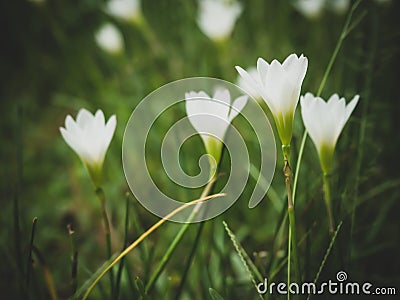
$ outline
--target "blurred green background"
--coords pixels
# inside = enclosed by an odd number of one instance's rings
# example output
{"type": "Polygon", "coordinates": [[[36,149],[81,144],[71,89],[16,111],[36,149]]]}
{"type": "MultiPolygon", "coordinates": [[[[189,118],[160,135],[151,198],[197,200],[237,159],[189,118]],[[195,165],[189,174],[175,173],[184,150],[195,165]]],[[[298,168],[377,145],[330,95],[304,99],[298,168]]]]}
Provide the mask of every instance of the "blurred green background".
{"type": "MultiPolygon", "coordinates": [[[[114,251],[119,251],[123,245],[127,186],[122,168],[121,147],[124,128],[133,109],[151,91],[171,81],[191,76],[209,76],[235,82],[238,76],[233,66],[252,67],[260,56],[269,61],[275,58],[281,61],[291,53],[304,54],[309,58],[309,66],[302,90],[316,93],[345,21],[347,11],[341,14],[325,8],[318,17],[308,18],[297,11],[291,1],[241,1],[243,10],[229,39],[222,43],[215,43],[202,33],[196,22],[198,7],[196,0],[143,1],[142,9],[145,25],[131,23],[112,17],[104,11],[106,1],[86,0],[77,1],[61,0],[33,1],[15,0],[2,3],[0,13],[2,40],[0,69],[1,155],[0,270],[0,299],[11,299],[46,299],[50,297],[43,268],[35,255],[28,288],[26,282],[29,243],[33,217],[38,218],[34,244],[44,257],[46,269],[50,271],[60,299],[71,297],[71,245],[67,229],[69,223],[74,228],[79,253],[78,288],[104,263],[106,255],[99,204],[86,171],[77,157],[58,134],[67,114],[74,116],[82,106],[93,112],[101,107],[107,119],[114,113],[117,117],[117,129],[106,157],[104,186],[111,223],[114,251]],[[96,44],[95,33],[105,21],[114,24],[123,36],[124,48],[117,54],[107,53],[96,44]]],[[[353,16],[356,25],[344,41],[322,94],[326,98],[335,92],[349,99],[358,93],[361,100],[339,140],[332,189],[336,217],[344,223],[321,275],[323,279],[333,279],[339,270],[345,270],[352,281],[367,281],[379,286],[400,286],[400,262],[397,258],[400,245],[400,185],[399,166],[400,141],[398,137],[400,106],[398,97],[400,38],[399,15],[400,1],[379,2],[364,0],[353,16]]],[[[275,280],[286,281],[286,268],[277,268],[286,256],[286,229],[276,234],[282,211],[267,198],[253,210],[247,208],[247,199],[254,184],[250,179],[248,187],[235,205],[219,217],[207,222],[180,299],[208,299],[208,288],[214,288],[226,299],[255,299],[257,294],[222,224],[224,219],[265,277],[277,272],[275,280]]],[[[320,168],[314,147],[308,139],[301,170],[296,202],[299,237],[305,237],[300,248],[304,280],[314,280],[329,242],[320,168]]],[[[168,222],[130,254],[121,285],[121,299],[137,299],[138,293],[131,281],[138,276],[145,284],[181,225],[168,222]]],[[[150,299],[174,299],[198,226],[192,225],[150,295],[150,299]]],[[[130,218],[128,240],[132,241],[158,220],[130,196],[130,218]]],[[[279,148],[278,163],[272,187],[283,207],[285,203],[279,148]]],[[[297,110],[292,149],[295,162],[303,132],[301,117],[297,110]]],[[[187,151],[196,154],[186,164],[196,167],[198,158],[203,152],[199,137],[187,151]]],[[[108,290],[106,277],[93,293],[93,299],[107,299],[108,290]]],[[[201,192],[187,191],[188,200],[197,198],[201,192]]],[[[229,165],[225,158],[221,172],[229,165]]]]}

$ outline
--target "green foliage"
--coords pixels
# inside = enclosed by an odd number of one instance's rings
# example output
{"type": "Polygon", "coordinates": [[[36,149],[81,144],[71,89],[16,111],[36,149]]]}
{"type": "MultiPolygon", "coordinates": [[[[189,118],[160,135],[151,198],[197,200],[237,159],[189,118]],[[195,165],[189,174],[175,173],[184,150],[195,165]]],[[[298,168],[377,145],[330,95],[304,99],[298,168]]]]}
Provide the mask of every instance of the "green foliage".
{"type": "MultiPolygon", "coordinates": [[[[61,300],[72,297],[74,290],[71,286],[71,243],[67,225],[72,224],[78,260],[77,279],[78,295],[82,295],[90,284],[107,264],[100,206],[86,171],[77,157],[66,145],[58,131],[67,114],[75,115],[79,108],[102,109],[107,117],[117,115],[117,129],[105,160],[104,181],[114,254],[131,242],[158,220],[134,199],[129,198],[129,218],[125,217],[127,187],[122,168],[121,147],[125,124],[135,106],[151,91],[171,81],[191,76],[211,76],[235,82],[237,75],[234,66],[252,66],[260,55],[268,61],[274,58],[281,60],[291,53],[304,54],[309,58],[309,67],[302,90],[316,93],[345,21],[345,16],[325,10],[319,18],[307,19],[296,11],[289,1],[243,1],[243,12],[230,39],[223,44],[215,44],[200,31],[196,23],[197,4],[195,0],[143,1],[143,12],[148,27],[141,27],[112,18],[104,12],[105,1],[87,0],[48,0],[40,4],[23,0],[14,0],[3,4],[0,13],[3,43],[0,49],[1,175],[0,250],[0,299],[42,299],[51,297],[51,279],[61,300]],[[94,35],[103,22],[111,22],[123,33],[125,50],[117,55],[107,54],[96,45],[94,35]],[[31,246],[32,219],[38,219],[31,246]],[[32,254],[33,265],[28,263],[32,254]]],[[[336,92],[348,98],[360,93],[360,102],[339,140],[335,153],[331,187],[333,213],[337,224],[341,224],[333,245],[329,236],[325,205],[323,201],[322,180],[317,154],[311,142],[306,140],[296,193],[296,216],[303,281],[334,279],[338,270],[345,270],[354,282],[372,282],[376,286],[397,286],[399,281],[400,260],[396,259],[400,245],[399,208],[399,162],[400,142],[396,133],[400,108],[397,89],[399,75],[397,66],[400,49],[398,43],[400,2],[393,0],[389,5],[379,5],[373,1],[363,1],[355,13],[354,20],[367,13],[345,39],[322,92],[323,98],[336,92]]],[[[282,163],[279,159],[272,186],[263,202],[252,210],[247,207],[257,172],[259,150],[251,134],[244,130],[252,161],[251,177],[240,199],[223,215],[205,223],[180,299],[222,299],[254,299],[258,297],[237,252],[247,253],[244,258],[253,273],[258,269],[262,276],[286,282],[287,220],[282,212],[286,207],[284,180],[281,175],[282,163]],[[235,248],[224,231],[223,219],[234,231],[235,248]]],[[[174,300],[198,226],[191,225],[149,294],[145,294],[145,287],[163,255],[182,225],[168,222],[125,258],[123,270],[118,275],[120,299],[142,298],[174,300]]],[[[158,149],[150,149],[149,169],[162,190],[186,200],[198,199],[201,190],[176,189],[161,170],[158,149]]],[[[190,175],[198,172],[198,159],[204,152],[200,137],[194,137],[182,148],[181,159],[184,168],[190,175]]],[[[303,132],[300,113],[297,109],[294,121],[291,158],[295,167],[303,132]]],[[[93,290],[92,299],[110,298],[109,280],[105,279],[93,290]]],[[[151,137],[158,141],[164,135],[170,120],[159,120],[151,137]]],[[[222,157],[221,172],[229,172],[229,155],[222,157]]],[[[237,128],[247,128],[244,120],[235,120],[237,128]]],[[[179,107],[175,116],[184,116],[184,107],[179,107]]],[[[223,176],[216,186],[216,193],[224,181],[223,176]]]]}

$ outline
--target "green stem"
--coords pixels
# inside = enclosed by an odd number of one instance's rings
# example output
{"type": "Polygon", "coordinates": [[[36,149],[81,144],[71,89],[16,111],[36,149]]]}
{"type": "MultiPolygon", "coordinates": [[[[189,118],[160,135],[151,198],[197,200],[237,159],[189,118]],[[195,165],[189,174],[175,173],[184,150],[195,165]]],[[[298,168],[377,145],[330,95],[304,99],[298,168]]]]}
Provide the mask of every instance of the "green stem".
{"type": "Polygon", "coordinates": [[[67,227],[68,233],[70,237],[71,247],[71,295],[72,295],[76,292],[77,286],[77,274],[78,256],[78,252],[76,246],[75,232],[73,229],[71,224],[68,224],[67,227]]]}
{"type": "MultiPolygon", "coordinates": [[[[125,218],[125,223],[124,228],[125,226],[124,235],[124,241],[122,251],[127,247],[128,241],[128,237],[129,217],[129,202],[130,200],[129,193],[127,193],[126,196],[125,218]]],[[[118,267],[117,275],[116,279],[114,299],[119,299],[120,284],[122,273],[124,266],[125,257],[123,260],[122,258],[118,267]]]]}
{"type": "Polygon", "coordinates": [[[182,278],[178,287],[175,297],[176,300],[179,300],[181,294],[183,290],[186,279],[190,269],[191,263],[193,260],[195,254],[198,247],[198,245],[205,223],[204,221],[197,226],[199,226],[190,253],[188,258],[185,264],[185,268],[183,273],[182,274],[182,278]]]}
{"type": "MultiPolygon", "coordinates": [[[[295,270],[295,278],[297,283],[300,283],[300,265],[298,257],[297,240],[296,226],[295,217],[295,213],[292,195],[293,174],[290,165],[290,145],[282,145],[282,149],[284,158],[284,168],[283,170],[285,178],[285,183],[288,201],[289,230],[288,245],[288,261],[287,288],[289,289],[290,284],[291,266],[291,258],[293,253],[293,258],[295,270]]],[[[287,296],[290,300],[290,293],[288,292],[287,296]]]]}
{"type": "Polygon", "coordinates": [[[28,292],[29,290],[29,284],[31,271],[32,263],[32,253],[34,245],[34,239],[36,230],[37,218],[38,217],[35,217],[32,222],[31,237],[30,236],[29,250],[27,263],[26,276],[26,288],[28,292]]]}
{"type": "Polygon", "coordinates": [[[334,230],[335,225],[334,224],[334,220],[332,212],[332,208],[331,197],[330,189],[329,174],[324,173],[323,177],[324,195],[326,205],[327,209],[329,224],[329,231],[331,235],[331,237],[334,233],[335,228],[334,230]]]}
{"type": "MultiPolygon", "coordinates": [[[[187,220],[185,224],[183,224],[180,230],[170,245],[166,252],[162,258],[155,271],[152,275],[145,287],[146,293],[149,293],[153,287],[159,276],[161,274],[170,258],[175,249],[181,240],[183,236],[189,227],[191,223],[199,211],[200,206],[201,207],[202,203],[198,203],[193,209],[187,220]]],[[[213,185],[217,177],[214,177],[206,186],[201,194],[200,198],[206,197],[210,192],[213,185]]]]}
{"type": "MultiPolygon", "coordinates": [[[[110,225],[106,209],[106,200],[104,192],[102,188],[98,187],[95,192],[100,201],[101,205],[101,210],[104,226],[104,230],[106,242],[107,252],[107,259],[110,259],[112,255],[111,240],[110,225]]],[[[112,270],[110,270],[109,275],[111,291],[111,295],[115,294],[114,293],[114,278],[112,270]]]]}

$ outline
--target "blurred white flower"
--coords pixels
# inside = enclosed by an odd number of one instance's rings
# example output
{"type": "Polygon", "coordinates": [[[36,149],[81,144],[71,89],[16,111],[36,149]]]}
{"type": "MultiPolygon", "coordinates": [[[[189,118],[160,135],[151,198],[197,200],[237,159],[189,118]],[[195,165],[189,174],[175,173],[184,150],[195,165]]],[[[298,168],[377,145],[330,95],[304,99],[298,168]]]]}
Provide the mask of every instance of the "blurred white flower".
{"type": "Polygon", "coordinates": [[[325,0],[298,0],[293,3],[293,4],[296,9],[307,18],[316,18],[320,16],[324,8],[325,2],[325,0]]]}
{"type": "Polygon", "coordinates": [[[117,27],[110,23],[106,23],[102,25],[102,27],[96,32],[95,37],[95,39],[99,47],[103,49],[103,50],[112,54],[115,54],[121,52],[124,44],[122,35],[118,29],[117,27]]]}
{"type": "Polygon", "coordinates": [[[104,159],[116,127],[116,119],[115,115],[111,116],[106,124],[103,112],[99,109],[94,116],[87,109],[80,109],[75,122],[69,114],[66,118],[65,123],[65,128],[60,127],[60,131],[62,136],[66,142],[78,155],[86,166],[93,182],[98,187],[101,183],[101,176],[104,159]]]}
{"type": "Polygon", "coordinates": [[[233,30],[235,23],[237,19],[240,15],[242,11],[242,8],[239,2],[234,1],[218,0],[199,0],[199,10],[198,17],[197,21],[200,28],[204,34],[214,41],[219,41],[227,39],[231,34],[233,30]]]}
{"type": "MultiPolygon", "coordinates": [[[[261,99],[262,99],[256,88],[252,85],[248,83],[248,81],[238,74],[236,84],[248,94],[253,98],[258,101],[261,99]]],[[[258,72],[256,67],[251,67],[247,69],[246,68],[246,72],[252,77],[255,78],[258,76],[258,72]]]]}
{"type": "Polygon", "coordinates": [[[217,89],[212,98],[203,91],[196,92],[192,91],[185,94],[186,110],[189,120],[194,128],[200,135],[204,143],[207,153],[214,157],[216,164],[218,165],[220,159],[224,136],[231,122],[239,113],[247,103],[248,95],[238,96],[231,105],[231,97],[230,92],[226,89],[217,89]]]}
{"type": "Polygon", "coordinates": [[[257,68],[258,74],[250,74],[240,67],[236,66],[237,70],[247,84],[257,91],[266,103],[274,117],[275,121],[282,145],[289,146],[292,137],[293,121],[295,111],[300,95],[301,86],[307,70],[308,64],[308,59],[302,55],[298,58],[296,54],[290,54],[282,64],[274,59],[269,65],[264,59],[259,58],[257,62],[257,68]]]}
{"type": "Polygon", "coordinates": [[[141,4],[139,0],[110,0],[107,4],[107,12],[111,15],[122,20],[130,22],[138,22],[140,21],[142,17],[141,4]]]}
{"type": "Polygon", "coordinates": [[[348,120],[359,100],[359,95],[356,95],[346,107],[345,98],[341,98],[336,94],[332,95],[326,103],[321,97],[316,97],[310,93],[305,94],[307,95],[301,97],[301,108],[302,116],[305,127],[317,149],[322,169],[325,174],[329,174],[332,169],[334,150],[339,136],[344,126],[348,120]]]}

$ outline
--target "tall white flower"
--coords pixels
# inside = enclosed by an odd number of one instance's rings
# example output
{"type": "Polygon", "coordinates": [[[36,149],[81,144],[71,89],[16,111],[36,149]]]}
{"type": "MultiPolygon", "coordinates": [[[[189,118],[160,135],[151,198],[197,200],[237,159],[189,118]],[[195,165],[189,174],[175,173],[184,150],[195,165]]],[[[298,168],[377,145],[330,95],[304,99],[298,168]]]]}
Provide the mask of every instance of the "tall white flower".
{"type": "Polygon", "coordinates": [[[257,62],[257,74],[250,74],[240,67],[236,66],[237,70],[247,84],[257,91],[266,103],[274,117],[277,128],[282,144],[286,146],[290,145],[291,137],[292,139],[293,120],[296,107],[299,100],[301,86],[307,70],[308,64],[308,59],[302,55],[299,57],[295,54],[290,54],[282,64],[274,59],[270,64],[260,57],[257,62]]]}
{"type": "Polygon", "coordinates": [[[112,54],[114,54],[118,53],[122,51],[124,42],[123,43],[123,38],[120,32],[113,24],[109,23],[106,23],[96,32],[95,37],[96,41],[99,47],[103,49],[103,50],[112,54]]]}
{"type": "Polygon", "coordinates": [[[110,0],[107,4],[107,12],[111,15],[122,20],[135,23],[140,21],[142,19],[142,15],[141,6],[140,0],[110,0]]]}
{"type": "Polygon", "coordinates": [[[69,114],[66,118],[65,123],[65,128],[60,127],[60,131],[62,136],[66,142],[78,155],[86,166],[94,184],[99,187],[101,183],[101,177],[103,164],[106,153],[114,133],[116,126],[116,119],[115,115],[111,116],[106,124],[103,112],[99,109],[93,116],[87,109],[80,109],[75,122],[69,114]]]}
{"type": "Polygon", "coordinates": [[[227,39],[231,35],[236,21],[242,12],[242,8],[239,2],[234,1],[218,0],[199,0],[199,10],[198,17],[197,21],[200,28],[204,34],[214,41],[219,41],[227,39]]]}
{"type": "MultiPolygon", "coordinates": [[[[239,74],[237,78],[236,84],[248,94],[253,98],[257,100],[257,101],[262,98],[261,97],[257,90],[253,85],[249,84],[247,80],[246,80],[239,74]]],[[[258,76],[258,72],[256,67],[251,67],[247,69],[246,70],[246,71],[251,77],[255,78],[258,76]]]]}
{"type": "Polygon", "coordinates": [[[325,174],[329,174],[332,170],[334,150],[339,136],[344,126],[348,120],[359,100],[359,95],[356,95],[346,107],[345,98],[341,98],[336,94],[332,95],[326,103],[321,97],[316,97],[310,93],[305,94],[307,95],[301,97],[301,106],[302,116],[305,127],[317,149],[322,169],[325,174]]]}
{"type": "Polygon", "coordinates": [[[218,164],[220,160],[224,136],[231,122],[239,113],[247,103],[248,95],[237,97],[231,105],[231,97],[230,92],[226,89],[217,89],[212,98],[203,91],[196,92],[192,91],[185,94],[186,111],[190,122],[200,135],[202,139],[208,154],[214,157],[216,164],[218,164]]]}

